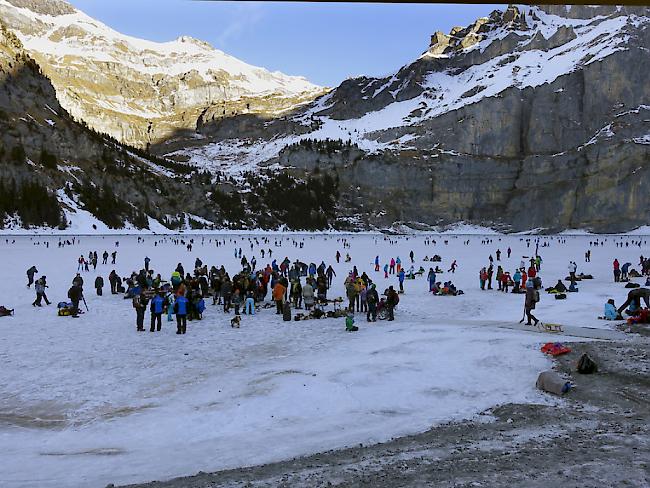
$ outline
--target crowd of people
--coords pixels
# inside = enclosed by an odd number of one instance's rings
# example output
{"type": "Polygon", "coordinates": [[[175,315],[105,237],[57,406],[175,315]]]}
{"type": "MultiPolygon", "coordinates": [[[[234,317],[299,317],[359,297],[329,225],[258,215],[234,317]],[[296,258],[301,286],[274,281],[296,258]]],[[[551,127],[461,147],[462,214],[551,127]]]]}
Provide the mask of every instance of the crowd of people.
{"type": "MultiPolygon", "coordinates": [[[[415,251],[408,252],[406,266],[399,254],[382,260],[377,254],[371,264],[374,275],[353,265],[344,278],[338,278],[333,263],[306,263],[286,256],[280,262],[276,256],[284,240],[265,237],[252,237],[246,242],[233,245],[233,256],[240,262],[235,273],[228,272],[224,265],[206,265],[197,257],[188,273],[180,262],[173,270],[157,272],[152,266],[152,260],[145,255],[142,268],[123,278],[114,268],[108,275],[111,295],[121,294],[130,301],[136,315],[136,331],[144,331],[147,310],[151,332],[161,331],[164,315],[169,322],[176,321],[177,334],[187,333],[187,321],[201,321],[208,300],[227,314],[255,316],[262,308],[272,308],[286,320],[291,320],[291,310],[305,310],[301,318],[321,318],[324,307],[333,305],[336,312],[344,298],[328,296],[337,278],[342,281],[347,306],[343,312],[327,316],[352,316],[356,313],[365,314],[367,322],[375,322],[378,317],[392,321],[406,281],[424,277],[425,269],[421,264],[416,271],[415,251]],[[378,285],[382,277],[394,281],[380,295],[378,285]],[[266,262],[263,266],[258,263],[256,255],[266,262]],[[250,255],[241,247],[250,245],[250,255]]],[[[504,293],[524,294],[524,315],[528,325],[538,325],[539,319],[532,314],[540,299],[542,260],[540,249],[548,246],[550,241],[537,238],[525,238],[526,249],[535,248],[534,255],[522,257],[517,266],[512,266],[512,248],[498,249],[488,255],[488,263],[479,270],[479,286],[481,291],[494,290],[504,293]]],[[[82,273],[96,271],[99,264],[115,266],[119,241],[115,241],[115,249],[111,253],[92,251],[77,258],[77,272],[68,291],[67,301],[59,303],[59,314],[77,317],[82,313],[81,302],[87,309],[82,273]]],[[[436,254],[425,256],[419,261],[435,263],[426,274],[427,290],[434,295],[458,296],[464,293],[450,280],[440,281],[442,257],[436,254]]],[[[648,288],[639,288],[630,291],[624,304],[616,309],[614,299],[609,299],[605,307],[605,319],[621,319],[621,313],[636,314],[641,308],[641,299],[648,303],[648,288]]],[[[613,261],[614,282],[627,282],[632,277],[647,276],[645,286],[650,286],[650,257],[639,256],[640,273],[633,269],[630,262],[613,261]]],[[[568,276],[545,290],[559,299],[566,298],[566,293],[579,292],[577,282],[591,277],[577,274],[577,262],[570,260],[567,266],[568,276]]],[[[37,278],[38,270],[33,266],[27,270],[27,287],[34,285],[36,297],[31,305],[38,307],[51,304],[47,294],[47,276],[37,278]]],[[[342,236],[333,257],[337,264],[351,262],[350,243],[342,236]]],[[[191,252],[195,239],[163,238],[191,252]]],[[[584,255],[586,264],[591,262],[591,247],[603,246],[607,238],[592,240],[584,255]]],[[[105,281],[101,274],[96,276],[93,285],[96,295],[102,298],[105,281]]],[[[446,272],[454,274],[459,265],[456,259],[449,259],[450,264],[446,272]]],[[[73,238],[59,241],[59,248],[80,243],[73,238]]],[[[292,239],[294,249],[304,249],[304,239],[292,239]]],[[[227,245],[226,239],[214,239],[214,246],[219,247],[227,245]]],[[[493,238],[485,238],[480,243],[485,246],[493,246],[493,238]]],[[[642,240],[628,240],[625,245],[641,246],[642,240]]],[[[424,244],[435,246],[437,240],[427,237],[424,244]]],[[[615,247],[623,247],[623,242],[617,242],[615,247]]],[[[138,237],[138,243],[146,241],[138,237]]],[[[469,239],[462,244],[469,245],[469,239]]]]}

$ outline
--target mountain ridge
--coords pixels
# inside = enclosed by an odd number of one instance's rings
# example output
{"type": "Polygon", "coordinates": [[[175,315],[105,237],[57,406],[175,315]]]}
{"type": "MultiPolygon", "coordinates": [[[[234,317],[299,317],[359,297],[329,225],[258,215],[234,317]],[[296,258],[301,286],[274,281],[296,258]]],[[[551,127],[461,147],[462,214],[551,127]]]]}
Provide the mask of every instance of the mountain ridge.
{"type": "MultiPolygon", "coordinates": [[[[165,139],[148,147],[168,170],[166,186],[196,178],[193,194],[206,205],[189,208],[195,223],[229,227],[290,225],[308,228],[378,229],[404,225],[428,230],[461,222],[508,231],[586,229],[601,232],[619,232],[646,225],[650,197],[644,189],[650,184],[650,86],[646,83],[650,67],[650,8],[600,7],[511,6],[446,34],[437,31],[420,57],[385,77],[352,77],[326,93],[274,113],[263,98],[232,100],[227,107],[214,103],[186,115],[194,128],[173,128],[165,139]],[[305,222],[296,218],[301,201],[310,203],[305,222]]],[[[166,203],[160,200],[176,223],[182,209],[166,203]]],[[[175,42],[205,49],[201,43],[183,37],[175,42]]],[[[42,9],[60,7],[55,2],[42,9]]],[[[10,0],[34,3],[40,0],[10,0]]]]}
{"type": "Polygon", "coordinates": [[[72,115],[85,121],[93,128],[128,144],[140,147],[159,142],[177,130],[194,130],[199,115],[212,105],[219,105],[222,117],[237,113],[256,113],[268,116],[277,114],[314,98],[326,90],[307,81],[304,77],[290,76],[249,65],[199,40],[184,35],[170,42],[159,43],[121,34],[60,0],[0,0],[0,13],[6,24],[17,34],[32,57],[37,61],[56,87],[61,102],[72,115]]]}

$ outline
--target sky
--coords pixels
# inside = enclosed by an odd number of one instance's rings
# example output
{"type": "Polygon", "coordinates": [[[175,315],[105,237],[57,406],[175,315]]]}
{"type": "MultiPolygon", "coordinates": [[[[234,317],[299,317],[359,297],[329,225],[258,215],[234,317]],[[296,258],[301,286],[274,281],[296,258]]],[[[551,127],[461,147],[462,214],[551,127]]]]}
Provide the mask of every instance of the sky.
{"type": "Polygon", "coordinates": [[[183,35],[188,35],[208,42],[217,48],[250,64],[292,75],[302,75],[315,84],[333,87],[348,77],[361,75],[382,76],[391,73],[417,58],[428,47],[431,35],[438,30],[448,33],[452,26],[465,26],[499,8],[505,8],[505,4],[391,4],[256,2],[175,0],[67,0],[75,7],[122,33],[154,41],[168,41],[183,35]]]}

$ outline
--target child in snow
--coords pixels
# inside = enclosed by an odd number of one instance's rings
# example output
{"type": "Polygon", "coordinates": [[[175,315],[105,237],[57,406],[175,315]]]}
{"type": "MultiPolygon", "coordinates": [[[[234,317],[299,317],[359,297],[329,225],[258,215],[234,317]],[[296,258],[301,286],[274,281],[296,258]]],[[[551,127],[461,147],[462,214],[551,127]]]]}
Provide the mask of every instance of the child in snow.
{"type": "Polygon", "coordinates": [[[354,315],[351,313],[349,313],[346,318],[346,330],[347,332],[358,331],[358,327],[354,325],[354,315]]]}

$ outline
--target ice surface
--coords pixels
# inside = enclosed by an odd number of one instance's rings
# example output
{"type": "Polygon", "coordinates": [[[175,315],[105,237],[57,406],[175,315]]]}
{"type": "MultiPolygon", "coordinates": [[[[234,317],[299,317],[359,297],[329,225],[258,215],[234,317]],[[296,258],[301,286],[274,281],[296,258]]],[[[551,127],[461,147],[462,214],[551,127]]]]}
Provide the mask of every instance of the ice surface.
{"type": "MultiPolygon", "coordinates": [[[[375,234],[348,236],[352,248],[344,251],[339,241],[344,235],[284,235],[282,248],[273,247],[273,234],[222,235],[226,246],[215,247],[216,236],[196,237],[193,253],[168,242],[153,247],[154,235],[139,244],[134,236],[81,237],[80,244],[58,249],[58,237],[1,237],[0,246],[5,265],[0,289],[3,305],[16,309],[15,317],[0,318],[0,354],[3,371],[0,381],[0,483],[4,487],[83,487],[151,480],[270,461],[347,445],[381,441],[397,435],[419,432],[444,421],[467,418],[502,402],[550,402],[533,387],[538,373],[552,365],[537,349],[553,335],[497,328],[496,322],[517,322],[522,316],[523,296],[478,289],[478,270],[499,247],[504,265],[510,271],[535,250],[526,246],[526,236],[490,236],[492,244],[484,246],[480,235],[434,236],[438,245],[424,245],[425,235],[391,238],[394,244],[375,234]],[[175,336],[173,324],[164,322],[162,333],[136,333],[131,302],[108,292],[97,298],[91,285],[98,272],[106,279],[112,268],[123,276],[142,267],[143,257],[150,256],[152,267],[167,277],[179,261],[189,270],[198,255],[206,264],[224,265],[232,274],[239,268],[232,249],[239,246],[250,259],[249,238],[270,237],[274,257],[333,263],[337,276],[329,297],[344,295],[342,280],[352,264],[369,273],[381,290],[398,281],[371,270],[376,253],[383,262],[399,255],[408,268],[408,252],[414,249],[417,267],[430,268],[423,255],[441,254],[444,271],[455,258],[460,266],[455,274],[438,275],[441,280],[451,279],[466,295],[455,297],[431,297],[425,279],[408,280],[394,321],[368,325],[359,313],[356,317],[359,333],[345,333],[343,319],[281,322],[270,309],[242,319],[241,329],[230,329],[228,316],[209,304],[202,322],[189,322],[187,336],[175,336]],[[80,253],[113,251],[119,239],[117,265],[99,265],[96,272],[83,273],[89,312],[77,319],[56,316],[55,307],[32,308],[33,290],[26,288],[25,270],[33,264],[48,277],[48,295],[54,304],[63,300],[77,267],[76,260],[80,253]],[[352,263],[334,263],[335,249],[351,253],[352,263]],[[305,249],[295,249],[291,241],[305,238],[305,249]],[[511,259],[505,259],[508,246],[514,250],[511,259]]],[[[540,247],[544,285],[549,286],[567,274],[568,259],[578,262],[578,272],[593,273],[595,280],[580,282],[580,292],[560,302],[543,293],[536,315],[550,322],[612,329],[612,323],[596,320],[609,296],[621,302],[628,291],[611,280],[611,260],[638,263],[638,256],[650,252],[644,240],[642,247],[616,248],[614,242],[631,237],[562,236],[566,245],[549,238],[550,247],[540,247]],[[592,248],[592,263],[583,263],[589,240],[606,239],[605,246],[592,248]]],[[[254,248],[258,263],[269,262],[254,248]]]]}

